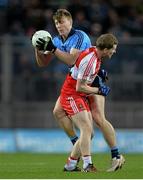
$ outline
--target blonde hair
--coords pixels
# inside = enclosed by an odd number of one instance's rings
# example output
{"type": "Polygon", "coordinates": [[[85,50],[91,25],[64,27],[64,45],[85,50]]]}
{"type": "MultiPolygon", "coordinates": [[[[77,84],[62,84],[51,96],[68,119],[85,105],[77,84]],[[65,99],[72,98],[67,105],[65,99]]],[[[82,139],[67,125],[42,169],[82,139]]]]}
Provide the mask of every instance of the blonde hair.
{"type": "Polygon", "coordinates": [[[54,22],[55,20],[60,21],[62,17],[65,17],[72,20],[72,16],[70,12],[65,9],[59,9],[54,13],[53,18],[54,22]]]}

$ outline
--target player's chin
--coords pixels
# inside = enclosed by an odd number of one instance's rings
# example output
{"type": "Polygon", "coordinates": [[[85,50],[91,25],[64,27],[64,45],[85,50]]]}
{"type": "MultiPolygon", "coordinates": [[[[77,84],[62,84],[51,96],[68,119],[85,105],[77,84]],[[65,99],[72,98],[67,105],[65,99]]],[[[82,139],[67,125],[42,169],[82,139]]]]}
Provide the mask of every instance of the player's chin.
{"type": "Polygon", "coordinates": [[[64,33],[62,31],[58,31],[58,32],[61,37],[64,33]]]}
{"type": "Polygon", "coordinates": [[[113,56],[112,55],[108,55],[103,58],[107,60],[109,59],[113,56]]]}

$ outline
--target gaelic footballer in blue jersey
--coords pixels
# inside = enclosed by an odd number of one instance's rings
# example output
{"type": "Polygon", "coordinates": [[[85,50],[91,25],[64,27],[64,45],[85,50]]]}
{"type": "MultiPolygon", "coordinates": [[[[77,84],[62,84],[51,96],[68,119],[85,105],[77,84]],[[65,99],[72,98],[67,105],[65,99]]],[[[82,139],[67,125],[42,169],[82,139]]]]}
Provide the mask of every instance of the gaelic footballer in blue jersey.
{"type": "MultiPolygon", "coordinates": [[[[43,66],[46,64],[49,55],[54,53],[61,61],[70,66],[72,66],[75,62],[75,56],[78,56],[79,53],[84,50],[90,47],[91,47],[91,43],[90,39],[86,33],[80,30],[74,29],[73,26],[73,20],[71,15],[70,12],[65,9],[59,9],[53,14],[53,18],[58,34],[58,35],[54,37],[50,43],[48,43],[47,50],[52,52],[53,53],[44,54],[39,51],[41,49],[42,51],[45,46],[44,42],[40,42],[38,49],[35,49],[36,60],[37,60],[38,65],[43,66]],[[61,56],[61,52],[64,52],[64,56],[61,56]]],[[[53,113],[55,118],[59,123],[69,137],[72,143],[74,144],[77,140],[78,138],[73,127],[73,125],[66,115],[61,106],[58,97],[58,99],[54,108],[53,113]]]]}

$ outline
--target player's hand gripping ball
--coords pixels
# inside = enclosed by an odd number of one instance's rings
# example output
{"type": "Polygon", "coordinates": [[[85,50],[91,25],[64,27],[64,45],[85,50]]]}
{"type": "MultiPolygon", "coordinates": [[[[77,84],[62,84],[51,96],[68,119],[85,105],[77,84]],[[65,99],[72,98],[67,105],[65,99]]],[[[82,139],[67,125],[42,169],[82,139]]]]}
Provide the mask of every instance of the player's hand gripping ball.
{"type": "Polygon", "coordinates": [[[43,40],[48,43],[52,38],[49,32],[48,32],[44,30],[41,30],[37,31],[33,34],[32,39],[32,45],[36,48],[38,46],[37,42],[39,39],[39,38],[43,40]]]}

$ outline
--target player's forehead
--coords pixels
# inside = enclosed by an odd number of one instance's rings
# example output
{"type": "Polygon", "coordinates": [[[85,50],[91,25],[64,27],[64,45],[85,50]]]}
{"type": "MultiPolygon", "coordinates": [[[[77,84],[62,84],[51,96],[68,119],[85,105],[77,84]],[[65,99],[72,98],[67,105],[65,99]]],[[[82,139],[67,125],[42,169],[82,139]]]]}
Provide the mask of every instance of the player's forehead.
{"type": "Polygon", "coordinates": [[[63,15],[63,16],[60,17],[54,20],[55,23],[63,23],[69,21],[70,21],[72,20],[68,17],[63,15]]]}

